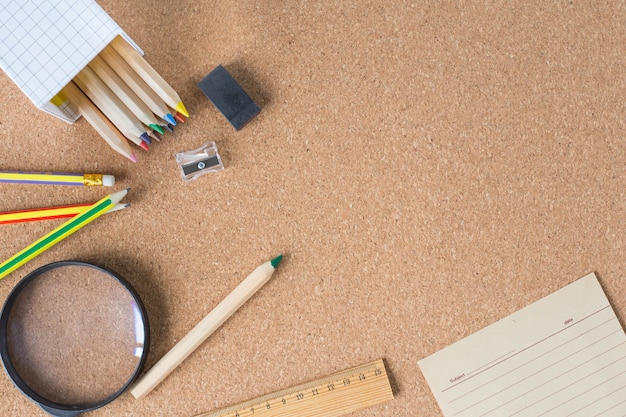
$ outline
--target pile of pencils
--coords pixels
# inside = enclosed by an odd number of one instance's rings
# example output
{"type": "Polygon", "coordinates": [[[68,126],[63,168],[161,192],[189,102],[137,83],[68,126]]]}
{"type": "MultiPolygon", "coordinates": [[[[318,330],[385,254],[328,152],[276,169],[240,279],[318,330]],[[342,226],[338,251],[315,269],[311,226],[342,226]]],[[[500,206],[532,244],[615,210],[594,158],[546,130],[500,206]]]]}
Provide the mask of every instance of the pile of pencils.
{"type": "Polygon", "coordinates": [[[160,140],[159,135],[172,130],[173,126],[184,121],[189,115],[178,94],[131,45],[118,35],[114,40],[79,73],[59,94],[62,101],[71,103],[115,151],[134,162],[137,160],[129,142],[147,150],[153,139],[160,140]]]}

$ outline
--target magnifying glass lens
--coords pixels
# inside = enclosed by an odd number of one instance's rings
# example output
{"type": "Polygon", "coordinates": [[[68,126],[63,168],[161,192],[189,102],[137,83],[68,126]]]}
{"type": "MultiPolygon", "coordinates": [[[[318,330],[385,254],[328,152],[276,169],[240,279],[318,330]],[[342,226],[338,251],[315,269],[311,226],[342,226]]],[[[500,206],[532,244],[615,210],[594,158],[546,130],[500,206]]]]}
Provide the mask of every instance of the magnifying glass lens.
{"type": "Polygon", "coordinates": [[[19,377],[38,395],[55,403],[76,405],[97,403],[110,397],[128,382],[139,366],[143,353],[145,336],[141,313],[136,301],[125,286],[109,274],[99,269],[80,265],[68,265],[45,271],[27,285],[19,294],[14,303],[7,321],[7,345],[8,355],[19,377]]]}

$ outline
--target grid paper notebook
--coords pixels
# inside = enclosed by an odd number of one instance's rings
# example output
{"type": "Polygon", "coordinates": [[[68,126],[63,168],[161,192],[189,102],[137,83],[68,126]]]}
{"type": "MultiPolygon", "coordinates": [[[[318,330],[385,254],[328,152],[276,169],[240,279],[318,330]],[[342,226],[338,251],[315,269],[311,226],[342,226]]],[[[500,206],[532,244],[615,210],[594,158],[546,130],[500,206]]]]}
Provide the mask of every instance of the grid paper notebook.
{"type": "Polygon", "coordinates": [[[0,66],[37,107],[69,121],[76,119],[72,114],[64,114],[62,110],[50,103],[51,99],[107,45],[120,33],[136,47],[112,18],[94,0],[0,0],[0,66]]]}

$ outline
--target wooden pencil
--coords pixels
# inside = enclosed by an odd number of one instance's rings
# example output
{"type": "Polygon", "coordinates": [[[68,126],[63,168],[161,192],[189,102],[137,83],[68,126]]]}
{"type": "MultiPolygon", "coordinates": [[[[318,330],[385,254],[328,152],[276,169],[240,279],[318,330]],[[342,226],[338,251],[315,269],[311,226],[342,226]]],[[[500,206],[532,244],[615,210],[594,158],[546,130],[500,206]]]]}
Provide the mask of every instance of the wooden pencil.
{"type": "Polygon", "coordinates": [[[152,390],[199,346],[254,294],[269,280],[283,256],[279,256],[259,266],[245,279],[166,354],[146,373],[137,380],[130,390],[131,394],[138,399],[142,398],[152,390]]]}
{"type": "Polygon", "coordinates": [[[115,151],[134,162],[137,160],[127,140],[119,131],[91,101],[84,93],[71,81],[61,92],[64,97],[71,102],[85,119],[100,135],[109,145],[115,151]]]}
{"type": "Polygon", "coordinates": [[[164,132],[155,116],[147,106],[126,84],[108,64],[100,57],[96,56],[88,65],[96,74],[110,89],[128,108],[144,125],[148,126],[160,133],[164,132]]]}
{"type": "Polygon", "coordinates": [[[131,89],[148,107],[153,113],[165,121],[170,124],[176,124],[176,122],[166,105],[152,89],[130,66],[111,46],[107,46],[101,51],[99,55],[122,79],[131,89]]]}
{"type": "Polygon", "coordinates": [[[119,99],[112,92],[104,83],[89,67],[85,67],[73,80],[78,86],[125,136],[134,143],[147,150],[147,146],[141,136],[146,133],[145,129],[141,123],[119,99]]]}
{"type": "Polygon", "coordinates": [[[146,82],[159,96],[168,106],[178,111],[186,117],[189,117],[189,114],[177,93],[145,59],[140,55],[138,51],[126,42],[119,34],[110,44],[115,50],[146,82]]]}

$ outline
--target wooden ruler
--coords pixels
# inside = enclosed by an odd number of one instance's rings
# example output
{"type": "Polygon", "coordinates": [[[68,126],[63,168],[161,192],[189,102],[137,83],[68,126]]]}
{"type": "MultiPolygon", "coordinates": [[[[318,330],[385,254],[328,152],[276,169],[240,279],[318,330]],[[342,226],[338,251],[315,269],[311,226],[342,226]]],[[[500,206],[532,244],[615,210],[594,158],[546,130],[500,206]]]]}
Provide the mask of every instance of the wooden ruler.
{"type": "Polygon", "coordinates": [[[337,417],[347,413],[392,400],[393,394],[383,360],[375,361],[304,384],[263,396],[232,406],[212,412],[201,414],[195,417],[319,417],[337,417]]]}

